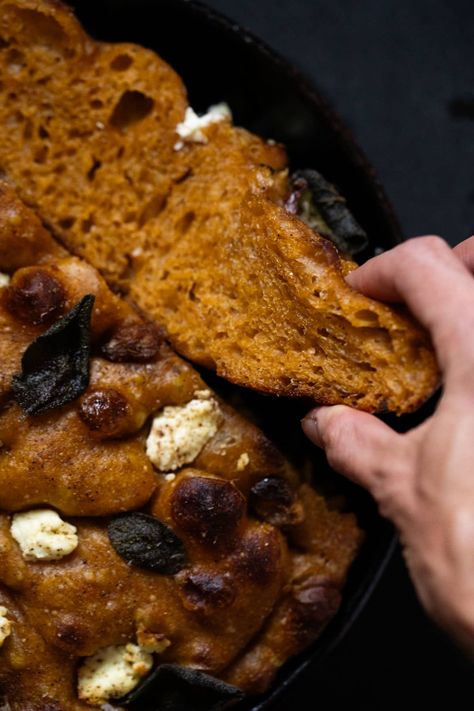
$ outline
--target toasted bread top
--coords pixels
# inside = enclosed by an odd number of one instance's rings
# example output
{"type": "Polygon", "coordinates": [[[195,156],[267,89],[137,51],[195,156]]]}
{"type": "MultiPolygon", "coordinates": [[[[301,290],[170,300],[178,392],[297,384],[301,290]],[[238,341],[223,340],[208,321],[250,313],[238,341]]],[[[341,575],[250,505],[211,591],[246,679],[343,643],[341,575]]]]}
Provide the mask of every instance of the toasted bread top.
{"type": "Polygon", "coordinates": [[[408,315],[358,294],[345,283],[344,274],[355,265],[340,257],[330,244],[282,207],[290,191],[284,150],[230,124],[225,118],[202,129],[200,141],[182,139],[177,128],[185,119],[187,104],[185,88],[176,73],[152,51],[130,44],[107,44],[91,40],[66,8],[43,0],[1,0],[0,61],[2,96],[0,123],[7,137],[0,142],[0,166],[6,177],[70,250],[88,259],[110,282],[163,324],[175,348],[187,357],[216,371],[233,382],[277,395],[306,396],[324,404],[344,403],[370,411],[408,412],[420,405],[437,386],[439,375],[430,342],[424,331],[408,315]]]}
{"type": "MultiPolygon", "coordinates": [[[[248,691],[264,691],[283,662],[313,641],[337,609],[347,572],[363,537],[353,514],[337,511],[307,483],[265,435],[210,390],[197,373],[168,347],[159,328],[111,292],[98,272],[84,260],[74,257],[56,243],[29,209],[22,205],[7,186],[0,184],[0,515],[0,618],[7,617],[10,632],[0,649],[0,692],[5,694],[12,711],[43,707],[77,710],[89,708],[90,697],[78,697],[76,677],[86,658],[108,646],[155,644],[156,661],[203,670],[248,691]],[[26,352],[64,319],[87,294],[95,297],[90,326],[89,383],[71,398],[30,415],[12,383],[18,373],[27,371],[26,352]],[[179,569],[146,570],[116,550],[107,527],[116,515],[138,511],[167,525],[184,547],[186,557],[179,569]],[[77,547],[62,558],[40,560],[26,556],[11,532],[15,514],[39,508],[57,512],[66,524],[76,527],[77,547]],[[181,418],[192,409],[213,415],[206,431],[206,421],[181,418]],[[150,444],[150,420],[153,416],[156,439],[150,444]]],[[[46,348],[36,357],[39,373],[50,351],[46,348]]],[[[154,547],[144,539],[138,552],[141,557],[154,547]]]]}

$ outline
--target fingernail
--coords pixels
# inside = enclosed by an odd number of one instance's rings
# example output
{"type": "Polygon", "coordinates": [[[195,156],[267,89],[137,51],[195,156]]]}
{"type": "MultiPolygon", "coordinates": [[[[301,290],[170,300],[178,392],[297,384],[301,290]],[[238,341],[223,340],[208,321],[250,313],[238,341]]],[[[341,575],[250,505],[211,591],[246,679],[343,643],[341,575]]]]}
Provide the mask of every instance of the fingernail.
{"type": "Polygon", "coordinates": [[[301,421],[302,428],[305,434],[313,443],[319,447],[323,448],[323,443],[318,422],[318,414],[322,408],[318,407],[309,412],[301,421]]]}

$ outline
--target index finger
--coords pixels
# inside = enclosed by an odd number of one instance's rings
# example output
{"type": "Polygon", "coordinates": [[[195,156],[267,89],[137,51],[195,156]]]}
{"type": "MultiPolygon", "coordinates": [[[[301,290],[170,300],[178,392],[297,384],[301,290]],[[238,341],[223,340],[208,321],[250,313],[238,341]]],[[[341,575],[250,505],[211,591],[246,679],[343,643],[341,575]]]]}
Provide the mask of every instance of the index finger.
{"type": "Polygon", "coordinates": [[[473,356],[472,335],[474,331],[474,281],[468,270],[456,256],[444,240],[431,236],[412,239],[370,260],[347,276],[346,280],[352,287],[373,298],[384,301],[405,303],[413,314],[431,334],[441,367],[445,371],[454,361],[458,362],[464,349],[472,362],[473,356]]]}

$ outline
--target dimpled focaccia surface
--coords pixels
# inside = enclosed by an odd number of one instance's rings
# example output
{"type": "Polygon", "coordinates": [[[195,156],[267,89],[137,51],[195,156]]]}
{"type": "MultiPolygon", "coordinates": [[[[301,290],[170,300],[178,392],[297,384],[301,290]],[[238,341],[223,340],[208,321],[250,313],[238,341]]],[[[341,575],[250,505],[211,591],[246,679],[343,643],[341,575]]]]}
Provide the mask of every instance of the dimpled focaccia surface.
{"type": "Polygon", "coordinates": [[[0,0],[0,46],[1,110],[0,169],[71,250],[84,257],[165,326],[172,343],[180,353],[241,385],[281,395],[309,396],[323,403],[346,403],[369,411],[390,410],[399,413],[417,408],[430,394],[438,383],[438,370],[428,338],[421,328],[405,315],[352,291],[343,276],[356,265],[339,257],[329,243],[283,209],[290,190],[284,150],[222,120],[205,129],[205,144],[188,141],[177,151],[177,126],[184,118],[187,102],[184,86],[172,69],[151,51],[129,44],[108,44],[92,41],[64,6],[44,0],[0,0]]]}
{"type": "Polygon", "coordinates": [[[154,660],[195,668],[228,681],[251,693],[265,690],[284,661],[314,640],[338,608],[346,574],[363,537],[353,515],[329,508],[324,498],[311,488],[261,431],[213,394],[193,368],[173,353],[157,327],[112,293],[94,268],[57,245],[30,210],[23,205],[6,185],[0,185],[0,273],[11,278],[0,290],[0,605],[6,608],[13,629],[0,648],[0,689],[13,711],[77,711],[91,707],[77,697],[77,668],[98,650],[150,638],[167,643],[154,660]],[[11,390],[12,376],[20,371],[22,355],[29,344],[65,314],[87,293],[96,296],[91,321],[90,383],[78,399],[38,415],[26,415],[11,390]],[[147,455],[146,442],[151,417],[197,398],[214,398],[220,410],[219,427],[192,461],[170,473],[156,470],[147,455]],[[173,574],[159,574],[127,563],[113,548],[106,528],[113,515],[138,509],[168,525],[186,549],[185,565],[173,574]],[[54,509],[64,521],[76,527],[78,546],[61,560],[27,560],[11,531],[12,515],[37,507],[54,509]]]}

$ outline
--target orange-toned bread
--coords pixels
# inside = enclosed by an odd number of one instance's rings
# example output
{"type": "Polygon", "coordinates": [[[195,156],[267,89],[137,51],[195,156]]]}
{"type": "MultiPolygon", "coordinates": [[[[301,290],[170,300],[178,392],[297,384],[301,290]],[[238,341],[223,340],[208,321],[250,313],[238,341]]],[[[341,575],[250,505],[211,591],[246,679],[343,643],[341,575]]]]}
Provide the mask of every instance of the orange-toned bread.
{"type": "Polygon", "coordinates": [[[416,409],[430,394],[438,383],[438,368],[427,336],[413,320],[396,310],[358,294],[345,283],[343,275],[356,265],[338,256],[332,246],[283,207],[290,191],[284,150],[222,120],[203,128],[200,135],[178,135],[177,126],[183,121],[187,107],[186,91],[178,75],[153,52],[130,44],[107,44],[91,40],[66,8],[48,0],[0,0],[0,99],[0,168],[28,204],[33,206],[69,249],[89,260],[108,280],[164,325],[173,344],[180,353],[241,385],[280,395],[308,396],[322,403],[345,403],[370,411],[390,410],[399,413],[416,409]]]}
{"type": "MultiPolygon", "coordinates": [[[[0,691],[12,711],[36,709],[79,711],[95,705],[88,697],[78,698],[77,674],[87,658],[106,647],[130,643],[152,648],[155,667],[165,663],[196,669],[225,680],[250,693],[265,690],[284,661],[312,642],[338,609],[346,574],[363,538],[354,515],[330,508],[262,432],[212,393],[193,368],[178,357],[164,341],[160,329],[111,292],[93,266],[69,254],[54,241],[31,211],[20,203],[10,189],[0,183],[0,691]],[[38,414],[27,414],[11,379],[21,371],[24,351],[88,294],[95,295],[91,324],[90,380],[85,390],[72,399],[38,414]],[[140,510],[167,525],[184,547],[185,557],[177,569],[156,572],[132,564],[115,550],[106,528],[116,514],[140,510]],[[13,534],[14,513],[50,508],[77,529],[78,546],[62,558],[42,560],[26,556],[13,534]],[[152,459],[146,444],[152,416],[175,413],[190,403],[210,403],[218,416],[200,449],[186,450],[205,424],[190,425],[186,440],[176,440],[168,467],[152,459]]],[[[171,447],[164,423],[158,427],[158,455],[171,447]]]]}

